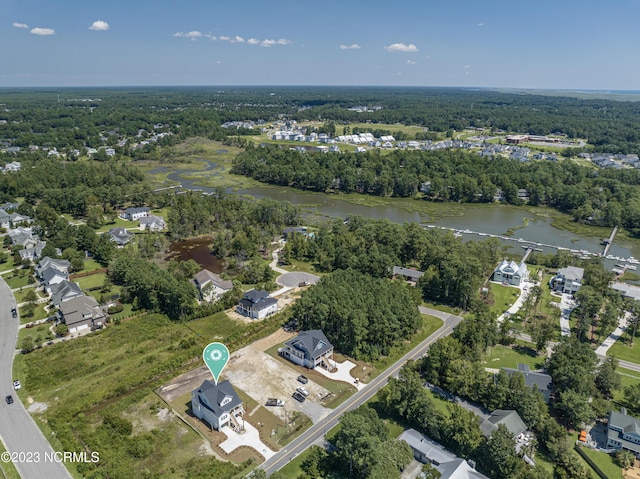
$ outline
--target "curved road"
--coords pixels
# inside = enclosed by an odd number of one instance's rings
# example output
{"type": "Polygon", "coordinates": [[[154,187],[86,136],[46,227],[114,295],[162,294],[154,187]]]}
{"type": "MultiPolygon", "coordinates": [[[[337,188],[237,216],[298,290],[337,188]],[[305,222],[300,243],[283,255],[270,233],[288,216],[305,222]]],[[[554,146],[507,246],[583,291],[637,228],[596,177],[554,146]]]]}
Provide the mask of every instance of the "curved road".
{"type": "Polygon", "coordinates": [[[19,321],[11,316],[11,308],[16,306],[14,298],[4,279],[0,275],[0,392],[1,396],[0,411],[0,438],[9,452],[15,455],[25,453],[30,456],[33,462],[14,462],[17,469],[23,479],[71,479],[70,475],[63,464],[55,461],[45,461],[45,457],[52,458],[54,451],[31,416],[26,410],[13,388],[12,367],[16,346],[19,321]],[[14,404],[6,404],[5,397],[10,394],[14,397],[14,404]],[[39,457],[38,463],[34,460],[39,457]]]}
{"type": "Polygon", "coordinates": [[[431,345],[438,339],[451,333],[456,325],[460,322],[462,318],[443,312],[421,307],[420,311],[424,314],[431,314],[444,320],[444,324],[438,330],[371,381],[370,383],[333,410],[327,417],[315,424],[282,450],[259,466],[269,475],[285,466],[291,460],[297,456],[339,423],[340,417],[345,413],[358,407],[367,401],[386,384],[389,378],[397,374],[406,361],[417,359],[425,355],[431,345]]]}

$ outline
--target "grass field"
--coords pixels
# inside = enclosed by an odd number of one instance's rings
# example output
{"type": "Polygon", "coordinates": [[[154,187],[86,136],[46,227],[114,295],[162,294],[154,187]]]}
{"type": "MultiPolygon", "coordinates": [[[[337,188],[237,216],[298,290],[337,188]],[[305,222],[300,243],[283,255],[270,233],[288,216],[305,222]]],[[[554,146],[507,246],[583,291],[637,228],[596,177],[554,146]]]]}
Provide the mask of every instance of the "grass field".
{"type": "Polygon", "coordinates": [[[74,281],[78,283],[81,289],[85,291],[92,288],[101,287],[104,283],[106,277],[106,273],[96,273],[74,279],[74,281]]]}
{"type": "Polygon", "coordinates": [[[494,302],[490,309],[492,313],[498,316],[506,312],[516,301],[520,294],[520,289],[495,283],[489,283],[489,290],[493,297],[494,302]]]}
{"type": "Polygon", "coordinates": [[[50,322],[46,322],[36,326],[32,328],[21,328],[18,333],[18,338],[17,347],[20,348],[22,343],[22,341],[25,337],[30,336],[34,339],[36,345],[40,345],[41,343],[50,339],[53,339],[53,335],[50,333],[49,328],[52,324],[50,322]]]}
{"type": "MultiPolygon", "coordinates": [[[[202,348],[209,342],[184,324],[173,322],[160,315],[147,314],[128,320],[95,333],[38,350],[26,355],[18,355],[14,363],[14,375],[22,379],[24,396],[47,405],[48,409],[35,419],[42,429],[55,432],[63,450],[81,451],[87,448],[101,452],[98,466],[78,466],[83,476],[88,476],[97,471],[87,470],[96,467],[105,475],[114,478],[142,477],[154,473],[157,477],[182,478],[189,470],[193,477],[231,477],[242,469],[228,463],[218,463],[210,457],[201,457],[203,439],[179,420],[168,419],[160,411],[160,399],[152,393],[157,386],[201,363],[202,348]],[[123,418],[133,423],[133,434],[123,437],[103,425],[106,416],[123,418]],[[136,454],[130,454],[131,448],[135,448],[136,454]]],[[[265,322],[257,326],[249,324],[222,339],[232,350],[258,334],[262,336],[271,325],[265,322]]]]}
{"type": "Polygon", "coordinates": [[[634,345],[630,345],[630,337],[631,331],[626,333],[607,351],[607,355],[611,355],[619,359],[637,363],[640,363],[640,328],[638,328],[633,344],[634,345]]]}
{"type": "Polygon", "coordinates": [[[33,316],[26,317],[23,313],[25,309],[25,305],[19,308],[20,320],[20,324],[24,324],[43,319],[47,318],[49,315],[45,309],[45,304],[38,304],[34,310],[33,316]]]}
{"type": "Polygon", "coordinates": [[[498,345],[489,348],[485,355],[485,361],[484,366],[490,368],[517,368],[518,363],[523,363],[529,365],[531,369],[539,369],[543,367],[546,357],[545,355],[537,355],[535,351],[529,347],[528,343],[518,341],[510,347],[498,345]]]}
{"type": "Polygon", "coordinates": [[[11,289],[23,288],[29,285],[29,276],[26,272],[26,270],[20,270],[17,276],[10,273],[3,276],[3,277],[7,284],[11,289]]]}
{"type": "MultiPolygon", "coordinates": [[[[586,447],[582,447],[582,452],[592,460],[609,479],[622,479],[622,469],[614,463],[613,455],[611,455],[590,449],[586,447]]],[[[594,477],[597,477],[595,471],[594,472],[594,477]]],[[[588,466],[590,470],[592,468],[588,466]]]]}
{"type": "Polygon", "coordinates": [[[219,340],[241,330],[244,325],[240,322],[229,318],[224,311],[212,315],[185,323],[185,326],[196,334],[200,338],[204,341],[210,342],[215,340],[219,340]]]}
{"type": "Polygon", "coordinates": [[[5,248],[2,248],[0,251],[7,253],[9,255],[6,262],[0,263],[0,272],[6,271],[12,269],[14,266],[13,255],[10,254],[12,253],[5,248]]]}

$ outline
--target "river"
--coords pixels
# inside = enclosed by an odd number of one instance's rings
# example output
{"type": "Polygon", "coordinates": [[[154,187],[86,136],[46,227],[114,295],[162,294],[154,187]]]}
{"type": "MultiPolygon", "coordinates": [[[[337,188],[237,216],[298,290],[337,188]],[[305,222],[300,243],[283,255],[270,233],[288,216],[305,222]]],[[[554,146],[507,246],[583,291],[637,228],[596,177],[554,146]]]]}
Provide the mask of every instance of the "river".
{"type": "MultiPolygon", "coordinates": [[[[540,216],[520,208],[507,205],[465,205],[455,204],[455,212],[450,216],[432,218],[428,215],[410,211],[394,205],[392,199],[387,204],[378,206],[367,206],[354,204],[335,195],[316,192],[308,192],[286,187],[264,185],[236,191],[236,194],[247,195],[257,198],[268,198],[300,205],[305,212],[323,216],[345,218],[352,215],[359,215],[369,218],[385,218],[397,223],[414,222],[422,224],[432,224],[462,230],[467,230],[513,237],[536,243],[550,244],[576,250],[583,250],[593,253],[601,253],[603,248],[601,242],[604,238],[579,234],[553,227],[551,218],[540,216]]],[[[633,256],[640,259],[640,242],[617,239],[609,250],[610,255],[627,258],[633,256]]],[[[200,185],[193,180],[185,179],[183,175],[191,173],[190,169],[178,169],[166,175],[169,180],[180,182],[184,188],[206,192],[212,192],[213,188],[200,185]]],[[[212,171],[212,175],[220,174],[215,172],[217,166],[214,162],[203,160],[207,163],[206,169],[197,172],[212,171]]],[[[504,244],[511,247],[512,252],[520,251],[520,244],[505,240],[504,244]]],[[[159,167],[149,173],[167,173],[170,167],[159,167]]],[[[473,234],[463,234],[463,240],[484,238],[473,234]]],[[[605,261],[606,265],[610,268],[618,261],[605,261]]],[[[543,248],[547,254],[556,250],[543,248]]]]}

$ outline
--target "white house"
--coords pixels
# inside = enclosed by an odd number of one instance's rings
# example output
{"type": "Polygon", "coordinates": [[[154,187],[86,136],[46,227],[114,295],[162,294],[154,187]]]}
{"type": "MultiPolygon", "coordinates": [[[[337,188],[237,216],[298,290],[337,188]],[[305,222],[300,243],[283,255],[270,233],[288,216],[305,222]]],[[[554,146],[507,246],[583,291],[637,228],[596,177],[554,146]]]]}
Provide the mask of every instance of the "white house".
{"type": "Polygon", "coordinates": [[[200,295],[201,300],[208,302],[212,302],[216,301],[233,288],[233,284],[231,280],[224,280],[218,275],[206,269],[199,271],[192,280],[192,282],[198,290],[200,295]]]}
{"type": "Polygon", "coordinates": [[[160,231],[165,228],[166,225],[164,220],[162,217],[154,215],[147,215],[149,216],[139,217],[139,225],[141,230],[146,230],[154,232],[160,231]]]}
{"type": "Polygon", "coordinates": [[[195,416],[209,424],[211,428],[220,431],[224,426],[229,426],[237,430],[243,429],[239,426],[237,418],[242,416],[244,412],[242,401],[230,382],[226,380],[222,381],[216,385],[212,380],[205,380],[200,387],[192,392],[192,411],[195,416]]]}
{"type": "Polygon", "coordinates": [[[574,294],[581,288],[584,274],[584,269],[582,268],[571,266],[559,269],[557,275],[552,278],[550,282],[550,287],[556,291],[568,294],[574,294]]]}
{"type": "Polygon", "coordinates": [[[514,286],[518,286],[528,277],[528,269],[524,263],[517,264],[515,261],[509,261],[505,260],[497,266],[493,274],[493,281],[503,283],[514,286]]]}
{"type": "Polygon", "coordinates": [[[611,411],[608,419],[607,442],[608,447],[619,450],[624,449],[630,451],[638,458],[640,458],[640,419],[627,415],[625,409],[621,412],[611,411]]]}
{"type": "Polygon", "coordinates": [[[125,209],[121,217],[127,220],[135,221],[143,217],[149,216],[150,210],[148,207],[130,207],[125,209]]]}
{"type": "Polygon", "coordinates": [[[274,298],[270,297],[267,291],[254,289],[246,292],[243,298],[236,307],[236,311],[240,314],[255,319],[262,319],[276,312],[278,307],[277,302],[274,298]]]}

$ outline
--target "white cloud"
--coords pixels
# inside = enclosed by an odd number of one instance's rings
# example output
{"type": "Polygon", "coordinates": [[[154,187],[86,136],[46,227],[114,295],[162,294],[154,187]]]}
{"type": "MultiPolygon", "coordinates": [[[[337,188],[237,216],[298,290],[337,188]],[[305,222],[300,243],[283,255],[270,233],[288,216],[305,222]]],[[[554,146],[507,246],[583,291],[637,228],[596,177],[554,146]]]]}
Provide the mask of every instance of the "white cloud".
{"type": "Polygon", "coordinates": [[[220,64],[223,62],[219,60],[215,62],[217,63],[215,64],[220,64]]]}
{"type": "Polygon", "coordinates": [[[109,30],[109,24],[105,21],[99,20],[95,20],[89,28],[90,30],[99,31],[105,31],[109,30]]]}
{"type": "Polygon", "coordinates": [[[222,35],[224,36],[218,36],[219,40],[224,41],[229,41],[230,39],[230,37],[228,36],[222,35]]]}
{"type": "Polygon", "coordinates": [[[407,60],[407,62],[406,63],[410,65],[414,65],[418,63],[417,62],[412,60],[407,60]]]}
{"type": "Polygon", "coordinates": [[[173,36],[176,37],[197,38],[203,37],[202,33],[197,30],[193,30],[191,31],[186,33],[180,32],[174,33],[173,36]]]}
{"type": "Polygon", "coordinates": [[[360,49],[362,47],[358,44],[356,44],[348,45],[342,44],[338,47],[342,50],[356,49],[360,49]]]}
{"type": "Polygon", "coordinates": [[[479,23],[476,25],[480,27],[484,26],[484,23],[479,23]]]}
{"type": "Polygon", "coordinates": [[[30,33],[36,35],[46,36],[53,35],[55,34],[55,30],[50,28],[45,28],[37,27],[30,30],[30,33]]]}
{"type": "Polygon", "coordinates": [[[266,39],[261,41],[260,46],[265,47],[270,47],[276,45],[287,45],[291,43],[291,41],[286,39],[277,39],[279,40],[271,39],[266,39]]]}
{"type": "Polygon", "coordinates": [[[417,47],[413,44],[395,43],[384,47],[385,50],[391,52],[417,52],[419,51],[417,47]]]}
{"type": "Polygon", "coordinates": [[[27,24],[23,23],[19,23],[15,22],[11,25],[16,28],[27,29],[29,28],[27,24]]]}
{"type": "Polygon", "coordinates": [[[260,43],[260,40],[259,40],[255,38],[249,38],[247,41],[248,44],[255,45],[260,43]]]}
{"type": "Polygon", "coordinates": [[[236,35],[235,37],[229,40],[232,43],[244,43],[245,41],[245,39],[243,37],[239,36],[236,35]]]}
{"type": "Polygon", "coordinates": [[[470,65],[466,65],[462,68],[466,69],[470,69],[472,67],[470,65]]]}

